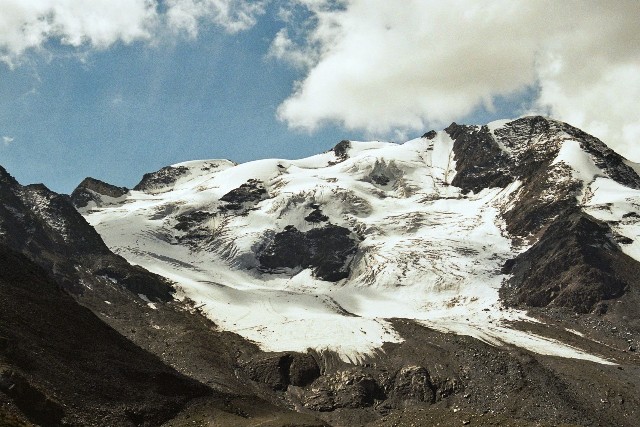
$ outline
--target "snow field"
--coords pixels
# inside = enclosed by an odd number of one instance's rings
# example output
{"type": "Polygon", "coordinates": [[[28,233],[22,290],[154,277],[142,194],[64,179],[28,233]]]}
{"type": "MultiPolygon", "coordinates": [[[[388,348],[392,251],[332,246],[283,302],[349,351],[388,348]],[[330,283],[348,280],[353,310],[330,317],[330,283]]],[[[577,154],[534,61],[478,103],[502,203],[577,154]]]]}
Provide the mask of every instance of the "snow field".
{"type": "MultiPolygon", "coordinates": [[[[515,252],[498,214],[518,185],[466,195],[450,184],[455,174],[452,139],[442,131],[433,140],[415,139],[401,145],[381,142],[352,142],[347,161],[337,162],[332,152],[300,160],[264,160],[238,165],[217,161],[197,161],[178,164],[190,169],[165,191],[148,194],[132,190],[123,202],[84,212],[87,219],[98,231],[110,248],[129,260],[178,283],[180,296],[192,299],[222,329],[235,332],[271,351],[334,350],[345,360],[358,362],[364,355],[378,352],[384,342],[402,342],[387,319],[409,317],[437,330],[473,336],[494,345],[516,345],[542,354],[590,360],[601,363],[611,363],[554,340],[509,328],[509,321],[532,321],[522,312],[502,308],[497,293],[504,278],[499,269],[515,252]],[[256,268],[255,248],[267,237],[291,224],[302,231],[321,226],[304,221],[312,203],[319,204],[332,223],[358,231],[359,249],[351,263],[350,277],[335,284],[315,279],[309,269],[273,274],[261,274],[256,268]],[[251,179],[261,180],[270,196],[240,214],[220,214],[220,197],[251,179]],[[208,225],[212,238],[199,248],[180,243],[180,232],[174,229],[177,215],[198,210],[217,213],[208,225]],[[383,172],[390,181],[382,186],[370,177],[383,172]]],[[[596,174],[570,143],[566,142],[558,158],[592,181],[596,174]]],[[[595,191],[592,201],[604,196],[595,191]]]]}

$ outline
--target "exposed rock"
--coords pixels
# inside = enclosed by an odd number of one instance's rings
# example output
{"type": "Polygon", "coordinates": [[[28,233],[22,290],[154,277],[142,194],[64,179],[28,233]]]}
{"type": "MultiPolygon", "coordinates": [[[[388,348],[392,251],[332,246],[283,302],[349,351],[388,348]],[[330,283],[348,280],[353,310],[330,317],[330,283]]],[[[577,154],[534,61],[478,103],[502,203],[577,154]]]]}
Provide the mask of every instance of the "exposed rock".
{"type": "Polygon", "coordinates": [[[311,389],[306,392],[303,402],[304,406],[315,411],[330,411],[340,408],[360,408],[372,406],[376,400],[382,400],[385,398],[383,390],[373,377],[369,374],[357,368],[337,372],[331,375],[321,377],[312,385],[311,389]]]}
{"type": "Polygon", "coordinates": [[[635,241],[634,240],[626,236],[622,235],[618,233],[614,233],[614,239],[617,243],[622,244],[631,244],[635,241]]]}
{"type": "Polygon", "coordinates": [[[348,157],[348,151],[351,147],[351,141],[347,140],[342,140],[331,149],[335,156],[338,162],[345,161],[348,157]]]}
{"type": "Polygon", "coordinates": [[[320,369],[316,360],[312,355],[306,354],[294,353],[292,362],[289,369],[289,377],[291,385],[304,387],[310,384],[318,378],[321,374],[320,369]]]}
{"type": "Polygon", "coordinates": [[[466,192],[471,191],[476,193],[485,188],[498,187],[503,187],[510,183],[514,180],[509,171],[509,157],[498,145],[489,132],[486,126],[480,127],[460,125],[453,123],[445,130],[454,141],[453,149],[455,154],[456,168],[456,174],[451,184],[461,188],[466,192]]]}
{"type": "Polygon", "coordinates": [[[102,201],[100,196],[107,196],[111,198],[118,198],[128,193],[129,189],[125,187],[118,187],[90,177],[87,177],[75,188],[71,195],[71,201],[76,208],[85,208],[90,202],[94,202],[99,207],[102,201]]]}
{"type": "Polygon", "coordinates": [[[243,369],[251,380],[257,382],[265,384],[275,390],[286,390],[290,382],[290,374],[289,372],[293,359],[290,353],[284,353],[272,354],[268,353],[263,355],[258,355],[247,362],[243,365],[243,369]]]}
{"type": "Polygon", "coordinates": [[[43,425],[48,425],[59,426],[64,425],[62,420],[65,415],[64,406],[52,396],[47,394],[29,381],[26,377],[16,371],[5,370],[2,374],[0,381],[0,390],[10,397],[18,408],[33,422],[43,425]]]}
{"type": "Polygon", "coordinates": [[[402,368],[396,375],[393,382],[393,386],[388,393],[388,400],[387,405],[397,407],[409,406],[421,403],[434,403],[436,398],[434,386],[431,384],[431,380],[428,372],[424,367],[414,366],[408,366],[402,368]]]}
{"type": "Polygon", "coordinates": [[[431,130],[423,134],[421,138],[429,139],[433,139],[437,136],[437,132],[435,130],[431,130]]]}
{"type": "Polygon", "coordinates": [[[310,264],[311,253],[309,245],[306,238],[306,233],[301,232],[293,226],[287,226],[283,231],[276,234],[273,240],[258,257],[262,269],[273,272],[279,269],[286,268],[306,267],[310,264]]]}
{"type": "Polygon", "coordinates": [[[571,308],[582,313],[590,312],[598,302],[620,296],[628,284],[621,280],[612,267],[612,258],[627,258],[611,238],[611,231],[607,225],[579,211],[575,211],[564,215],[549,226],[538,241],[528,250],[506,264],[503,272],[513,275],[507,282],[502,294],[503,298],[514,304],[525,304],[536,307],[545,306],[551,304],[571,308]]]}
{"type": "Polygon", "coordinates": [[[268,272],[276,272],[285,268],[313,268],[314,276],[320,279],[334,282],[349,276],[349,260],[357,248],[357,243],[348,229],[328,223],[324,227],[312,229],[306,232],[301,232],[293,226],[287,226],[283,231],[276,234],[273,239],[258,255],[261,270],[268,272]]]}
{"type": "Polygon", "coordinates": [[[377,160],[374,164],[373,168],[365,180],[369,181],[379,186],[386,186],[390,185],[395,186],[397,181],[401,179],[403,175],[403,171],[398,167],[394,161],[388,162],[384,160],[377,160]]]}
{"type": "Polygon", "coordinates": [[[597,138],[583,131],[563,122],[563,130],[573,137],[581,141],[581,146],[592,155],[594,162],[600,169],[604,170],[610,178],[626,186],[640,190],[640,177],[635,170],[625,163],[625,159],[597,138]]]}
{"type": "Polygon", "coordinates": [[[181,166],[176,167],[170,166],[166,166],[155,172],[144,174],[142,179],[133,189],[137,191],[141,191],[149,193],[159,192],[165,190],[177,181],[181,177],[187,174],[189,170],[186,166],[181,166]]]}
{"type": "Polygon", "coordinates": [[[289,385],[304,387],[316,380],[320,375],[320,369],[314,357],[308,354],[296,353],[266,353],[256,355],[242,364],[243,370],[252,381],[268,385],[272,389],[278,391],[286,390],[289,385]]]}
{"type": "Polygon", "coordinates": [[[0,396],[5,395],[35,424],[51,426],[68,425],[159,425],[179,411],[188,400],[209,394],[211,390],[195,381],[181,375],[161,362],[157,357],[141,349],[108,326],[89,310],[81,306],[48,277],[47,273],[25,257],[0,245],[0,299],[2,306],[0,313],[0,335],[12,343],[0,356],[0,396]]]}
{"type": "Polygon", "coordinates": [[[571,178],[571,170],[566,166],[560,163],[550,167],[548,163],[544,163],[531,175],[527,176],[522,185],[513,196],[514,201],[520,201],[520,203],[512,203],[502,214],[506,222],[507,229],[512,235],[524,237],[535,236],[552,220],[558,218],[560,214],[573,211],[577,205],[577,196],[583,184],[579,181],[571,178]]]}
{"type": "MultiPolygon", "coordinates": [[[[629,284],[615,276],[611,267],[611,258],[624,258],[616,243],[607,236],[615,235],[607,225],[579,212],[578,198],[585,184],[574,176],[571,167],[561,162],[553,163],[568,138],[575,138],[592,159],[607,175],[621,184],[637,189],[640,184],[640,177],[624,163],[624,159],[607,148],[601,141],[564,123],[536,116],[513,120],[495,131],[493,136],[486,126],[461,126],[454,123],[446,129],[454,141],[456,175],[452,183],[466,191],[477,191],[494,186],[503,187],[517,179],[521,181],[520,187],[512,194],[510,203],[505,205],[502,213],[508,233],[536,243],[530,249],[505,265],[504,271],[514,273],[503,293],[510,303],[534,306],[561,305],[582,312],[590,312],[599,301],[620,296],[629,284]]],[[[628,237],[618,236],[618,242],[624,244],[632,243],[628,237]]]]}
{"type": "Polygon", "coordinates": [[[221,197],[220,200],[228,203],[221,208],[224,210],[239,210],[245,208],[249,208],[267,198],[268,194],[262,182],[254,179],[250,179],[244,184],[237,188],[232,190],[221,197]]]}
{"type": "Polygon", "coordinates": [[[211,212],[198,210],[194,211],[180,215],[176,217],[177,223],[174,228],[181,231],[187,231],[204,223],[212,218],[216,217],[217,213],[211,212]]]}
{"type": "Polygon", "coordinates": [[[328,216],[327,216],[323,214],[321,209],[316,205],[316,206],[311,213],[304,218],[307,221],[312,223],[316,223],[325,222],[329,220],[328,216]]]}
{"type": "Polygon", "coordinates": [[[172,299],[174,289],[169,281],[140,267],[134,267],[121,257],[114,254],[109,250],[95,230],[73,206],[68,196],[56,194],[41,184],[22,186],[5,172],[0,177],[0,230],[4,229],[5,233],[0,233],[0,243],[23,254],[50,273],[66,289],[76,294],[81,294],[95,282],[106,279],[154,299],[166,301],[172,299]]]}

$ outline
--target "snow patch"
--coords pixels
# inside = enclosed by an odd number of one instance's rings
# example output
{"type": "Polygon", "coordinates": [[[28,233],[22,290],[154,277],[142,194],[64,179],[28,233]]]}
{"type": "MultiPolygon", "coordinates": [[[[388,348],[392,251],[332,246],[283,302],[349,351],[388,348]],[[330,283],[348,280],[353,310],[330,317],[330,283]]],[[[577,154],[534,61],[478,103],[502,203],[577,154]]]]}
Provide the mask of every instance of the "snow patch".
{"type": "Polygon", "coordinates": [[[147,306],[155,310],[157,310],[157,308],[155,304],[149,300],[149,299],[146,295],[142,294],[138,294],[138,295],[141,299],[147,303],[147,306]]]}
{"type": "Polygon", "coordinates": [[[640,191],[622,185],[611,179],[599,177],[592,182],[587,192],[588,196],[584,206],[585,211],[597,219],[608,222],[613,231],[630,240],[625,243],[620,243],[621,251],[640,262],[640,191]]]}
{"type": "Polygon", "coordinates": [[[557,156],[553,161],[552,165],[562,162],[568,165],[572,168],[573,177],[582,181],[585,187],[593,181],[596,176],[602,176],[604,175],[600,169],[596,166],[589,154],[582,149],[579,142],[575,140],[564,140],[557,156]]]}

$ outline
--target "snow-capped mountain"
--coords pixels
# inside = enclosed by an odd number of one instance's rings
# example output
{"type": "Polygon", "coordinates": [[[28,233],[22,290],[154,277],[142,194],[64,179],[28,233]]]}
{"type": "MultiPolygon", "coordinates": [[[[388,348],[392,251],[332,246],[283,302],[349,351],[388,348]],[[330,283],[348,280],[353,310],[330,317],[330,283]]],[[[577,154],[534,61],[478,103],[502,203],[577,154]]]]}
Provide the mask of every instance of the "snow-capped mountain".
{"type": "Polygon", "coordinates": [[[87,179],[75,190],[71,199],[89,223],[94,226],[109,248],[132,263],[175,282],[179,295],[192,300],[219,328],[236,333],[256,343],[265,351],[335,350],[343,360],[356,361],[381,350],[383,343],[398,343],[405,340],[389,319],[413,319],[433,329],[474,337],[497,346],[513,345],[544,354],[609,363],[616,362],[545,335],[524,309],[528,307],[565,307],[581,313],[621,310],[607,302],[638,290],[636,275],[640,270],[640,167],[622,158],[594,137],[563,123],[538,116],[480,126],[453,125],[404,143],[342,141],[326,153],[300,160],[261,160],[238,165],[226,160],[191,161],[170,166],[145,176],[132,191],[87,179]]]}
{"type": "Polygon", "coordinates": [[[0,167],[0,425],[182,426],[191,425],[407,426],[414,425],[623,426],[640,427],[640,290],[640,188],[639,167],[611,151],[600,141],[566,124],[538,116],[480,126],[453,125],[404,143],[342,141],[326,153],[302,160],[264,160],[238,165],[225,160],[194,161],[170,166],[146,175],[132,190],[87,177],[70,196],[56,194],[41,184],[22,186],[0,167]]]}

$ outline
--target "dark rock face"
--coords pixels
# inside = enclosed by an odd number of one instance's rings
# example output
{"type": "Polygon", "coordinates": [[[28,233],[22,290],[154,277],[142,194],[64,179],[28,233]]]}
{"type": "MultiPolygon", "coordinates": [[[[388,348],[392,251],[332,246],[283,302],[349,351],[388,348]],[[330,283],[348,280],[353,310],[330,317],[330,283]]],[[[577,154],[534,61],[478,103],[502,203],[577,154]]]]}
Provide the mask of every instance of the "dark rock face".
{"type": "Polygon", "coordinates": [[[426,368],[418,366],[409,366],[401,369],[395,376],[392,387],[388,394],[389,404],[397,407],[406,406],[419,403],[435,403],[436,397],[435,392],[435,388],[432,384],[429,374],[426,368]]]}
{"type": "Polygon", "coordinates": [[[372,406],[376,400],[385,400],[384,392],[376,380],[372,375],[357,368],[337,372],[332,375],[325,375],[313,384],[312,388],[304,396],[303,403],[306,408],[322,412],[335,410],[339,408],[363,408],[372,406]]]}
{"type": "Polygon", "coordinates": [[[486,126],[479,128],[471,126],[458,125],[454,123],[444,130],[453,138],[457,173],[453,180],[452,185],[462,188],[464,192],[472,191],[476,193],[485,188],[498,187],[503,187],[512,182],[513,178],[510,173],[508,156],[500,148],[489,132],[486,126]]]}
{"type": "Polygon", "coordinates": [[[546,163],[524,179],[522,186],[513,197],[521,202],[502,213],[507,225],[507,229],[512,235],[523,237],[537,234],[543,227],[563,213],[573,211],[577,204],[577,197],[581,189],[582,184],[578,181],[571,178],[571,172],[569,168],[561,164],[557,164],[551,167],[547,161],[546,163]]]}
{"type": "Polygon", "coordinates": [[[321,228],[315,228],[306,232],[302,232],[291,226],[286,227],[284,231],[277,233],[272,240],[258,256],[261,270],[269,272],[276,272],[284,268],[313,268],[314,274],[317,278],[334,282],[348,277],[349,271],[349,261],[351,256],[357,250],[357,244],[348,229],[330,223],[321,228]]]}
{"type": "Polygon", "coordinates": [[[504,273],[513,274],[503,291],[503,297],[512,303],[540,307],[550,305],[569,307],[578,312],[585,313],[591,311],[598,302],[620,296],[629,284],[621,280],[612,267],[612,258],[626,258],[612,238],[611,231],[607,225],[581,212],[577,211],[562,216],[548,227],[538,242],[528,250],[506,264],[504,273]]]}
{"type": "Polygon", "coordinates": [[[305,386],[311,383],[320,376],[320,369],[315,359],[310,354],[292,353],[268,353],[264,354],[258,354],[243,364],[243,369],[251,380],[269,386],[272,390],[283,391],[287,389],[289,385],[298,386],[305,386]]]}
{"type": "Polygon", "coordinates": [[[268,194],[262,182],[258,180],[252,179],[237,188],[232,190],[221,197],[220,200],[228,203],[221,208],[224,210],[232,210],[236,211],[245,208],[249,208],[260,202],[268,197],[268,194]]]}
{"type": "Polygon", "coordinates": [[[181,166],[177,167],[167,166],[155,172],[144,174],[142,179],[133,189],[137,191],[149,192],[160,191],[164,188],[174,184],[178,178],[187,174],[189,170],[187,167],[181,166]]]}
{"type": "Polygon", "coordinates": [[[176,218],[178,222],[174,227],[174,228],[181,231],[187,231],[202,224],[207,221],[215,217],[218,214],[211,212],[199,210],[180,215],[176,218]]]}
{"type": "Polygon", "coordinates": [[[397,182],[403,178],[403,171],[399,168],[393,160],[387,163],[385,160],[376,160],[376,161],[371,171],[365,180],[371,182],[376,185],[384,187],[389,185],[394,187],[397,182]]]}
{"type": "Polygon", "coordinates": [[[421,137],[427,139],[433,139],[437,136],[437,132],[434,130],[430,130],[422,135],[421,137]]]}
{"type": "Polygon", "coordinates": [[[598,139],[577,128],[564,123],[563,130],[576,139],[583,141],[581,145],[588,152],[593,156],[596,166],[604,170],[611,178],[620,183],[631,188],[640,189],[640,178],[636,172],[628,165],[624,163],[624,158],[615,152],[598,139]]]}
{"type": "Polygon", "coordinates": [[[348,140],[342,140],[331,149],[331,150],[335,155],[338,162],[340,162],[345,161],[348,157],[348,151],[351,147],[351,142],[348,140]]]}
{"type": "Polygon", "coordinates": [[[292,361],[292,356],[286,353],[285,354],[269,355],[256,357],[245,364],[243,368],[251,380],[261,383],[266,384],[274,390],[286,390],[290,383],[289,376],[289,371],[292,361]]]}
{"type": "Polygon", "coordinates": [[[25,186],[19,184],[4,169],[0,175],[0,232],[0,243],[25,255],[52,275],[65,289],[80,295],[96,280],[100,280],[99,275],[116,281],[119,285],[144,294],[150,298],[165,301],[172,299],[173,287],[167,280],[138,267],[134,267],[121,257],[114,254],[109,250],[98,234],[72,205],[69,197],[54,193],[41,184],[25,186]]]}
{"type": "Polygon", "coordinates": [[[310,214],[305,217],[305,220],[312,223],[316,223],[325,222],[329,220],[328,216],[324,215],[320,209],[316,207],[310,214]]]}
{"type": "Polygon", "coordinates": [[[92,201],[98,204],[101,202],[100,195],[116,198],[123,196],[130,191],[125,187],[118,187],[90,177],[86,177],[71,194],[71,203],[77,208],[82,208],[87,206],[92,201]]]}
{"type": "Polygon", "coordinates": [[[211,393],[208,388],[179,374],[162,363],[159,359],[136,346],[106,325],[87,309],[81,306],[48,277],[47,273],[25,257],[0,245],[0,334],[7,343],[6,348],[0,352],[0,395],[6,395],[31,422],[42,425],[159,425],[179,411],[188,400],[211,393]]]}
{"type": "Polygon", "coordinates": [[[309,354],[301,354],[297,353],[293,355],[293,359],[289,368],[289,374],[290,384],[294,386],[304,387],[310,384],[318,378],[320,377],[321,373],[317,362],[314,357],[309,354]]]}
{"type": "Polygon", "coordinates": [[[266,271],[272,271],[285,268],[307,267],[310,261],[311,253],[306,237],[306,233],[301,232],[292,226],[288,226],[285,230],[275,235],[274,239],[259,256],[260,267],[266,271]]]}

